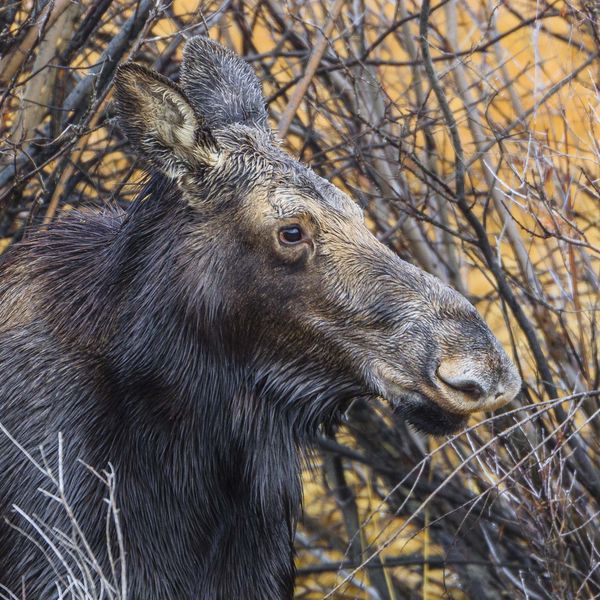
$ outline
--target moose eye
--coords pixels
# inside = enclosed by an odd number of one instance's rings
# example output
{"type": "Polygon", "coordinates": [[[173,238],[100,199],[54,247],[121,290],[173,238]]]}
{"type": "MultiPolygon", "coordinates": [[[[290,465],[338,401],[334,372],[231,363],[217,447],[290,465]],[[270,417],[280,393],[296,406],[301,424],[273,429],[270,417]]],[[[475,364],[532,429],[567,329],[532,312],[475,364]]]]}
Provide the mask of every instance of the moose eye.
{"type": "Polygon", "coordinates": [[[292,225],[281,228],[279,232],[279,238],[280,242],[284,245],[293,245],[303,241],[304,235],[302,229],[297,225],[292,225]]]}

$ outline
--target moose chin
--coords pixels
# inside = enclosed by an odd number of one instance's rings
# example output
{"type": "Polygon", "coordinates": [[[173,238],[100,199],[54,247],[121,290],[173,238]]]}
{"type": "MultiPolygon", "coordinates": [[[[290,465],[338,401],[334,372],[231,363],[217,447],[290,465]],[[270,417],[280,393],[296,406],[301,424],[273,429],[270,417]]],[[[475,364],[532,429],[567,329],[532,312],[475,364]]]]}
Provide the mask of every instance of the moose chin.
{"type": "Polygon", "coordinates": [[[436,436],[442,436],[458,432],[465,427],[468,417],[462,415],[450,413],[442,409],[432,401],[420,394],[416,393],[411,393],[389,401],[395,413],[405,420],[416,429],[424,433],[436,436]]]}
{"type": "Polygon", "coordinates": [[[261,87],[251,68],[239,57],[208,39],[197,37],[187,43],[178,84],[139,64],[121,65],[115,80],[115,106],[124,134],[148,167],[148,180],[128,210],[113,206],[100,211],[73,210],[10,249],[0,263],[0,419],[13,438],[0,435],[0,584],[28,598],[55,598],[53,566],[36,540],[36,531],[11,508],[42,517],[49,529],[68,531],[69,517],[38,491],[45,481],[14,441],[31,452],[42,445],[49,468],[57,469],[57,436],[63,433],[64,491],[99,567],[109,573],[113,548],[106,538],[103,485],[81,463],[100,469],[111,463],[116,473],[116,500],[122,520],[130,600],[292,598],[294,580],[293,537],[301,502],[300,456],[319,431],[356,397],[382,396],[419,429],[438,435],[458,430],[472,413],[497,409],[515,397],[521,384],[517,371],[472,304],[440,281],[399,258],[367,229],[361,209],[344,193],[284,152],[269,127],[261,87]]]}

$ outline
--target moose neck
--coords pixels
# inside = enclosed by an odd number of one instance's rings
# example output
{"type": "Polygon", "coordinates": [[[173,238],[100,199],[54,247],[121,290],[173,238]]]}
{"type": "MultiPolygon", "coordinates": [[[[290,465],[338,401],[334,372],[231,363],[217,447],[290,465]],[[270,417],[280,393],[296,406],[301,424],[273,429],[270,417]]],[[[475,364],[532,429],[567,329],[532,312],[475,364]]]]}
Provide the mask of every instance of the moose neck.
{"type": "MultiPolygon", "coordinates": [[[[177,580],[198,581],[202,598],[263,598],[266,590],[278,598],[292,597],[294,574],[292,541],[301,498],[298,453],[294,442],[278,417],[258,408],[262,398],[244,394],[228,396],[216,392],[213,386],[198,386],[197,408],[189,409],[189,398],[168,397],[170,401],[181,402],[181,415],[155,405],[156,396],[129,394],[128,401],[148,414],[134,418],[121,454],[125,463],[117,466],[128,478],[120,483],[124,492],[119,500],[124,517],[126,540],[143,551],[128,553],[143,560],[143,564],[130,564],[130,568],[142,570],[151,564],[157,574],[167,573],[166,580],[177,572],[177,580]],[[159,533],[153,530],[158,520],[165,519],[159,533]],[[182,572],[183,565],[192,565],[195,572],[182,572]]],[[[155,595],[139,595],[146,598],[184,597],[178,589],[157,588],[155,595]]]]}
{"type": "MultiPolygon", "coordinates": [[[[209,332],[182,298],[176,282],[177,261],[163,263],[158,255],[144,264],[135,264],[135,241],[122,251],[121,262],[127,261],[130,292],[121,297],[119,332],[107,353],[110,375],[122,404],[115,413],[124,433],[119,442],[120,466],[128,479],[121,484],[124,490],[121,499],[126,535],[134,547],[143,548],[143,552],[131,552],[132,557],[144,556],[144,565],[130,564],[131,569],[147,569],[150,563],[158,574],[167,572],[198,581],[202,598],[263,598],[266,590],[279,598],[292,597],[294,569],[292,543],[296,517],[302,501],[298,447],[291,419],[280,403],[263,396],[252,384],[252,374],[232,363],[222,351],[216,351],[206,341],[209,332]],[[163,517],[169,521],[154,538],[153,525],[163,517]],[[130,305],[128,298],[148,298],[143,307],[130,305]],[[183,565],[193,565],[194,573],[182,573],[183,565]]],[[[145,244],[175,244],[181,231],[167,230],[165,218],[155,219],[141,210],[126,227],[135,228],[145,244]],[[161,229],[147,224],[152,221],[163,224],[161,229]]],[[[179,589],[162,589],[155,577],[156,597],[182,597],[179,589]]]]}

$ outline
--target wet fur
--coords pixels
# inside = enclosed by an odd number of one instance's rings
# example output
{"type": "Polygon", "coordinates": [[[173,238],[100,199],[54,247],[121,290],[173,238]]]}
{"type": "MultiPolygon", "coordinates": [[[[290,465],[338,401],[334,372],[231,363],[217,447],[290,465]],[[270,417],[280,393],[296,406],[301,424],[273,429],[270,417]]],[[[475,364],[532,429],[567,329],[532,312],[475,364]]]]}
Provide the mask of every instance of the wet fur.
{"type": "MultiPolygon", "coordinates": [[[[72,211],[48,229],[34,232],[0,260],[0,421],[16,440],[39,459],[38,447],[55,470],[58,432],[64,435],[67,498],[104,571],[108,572],[102,485],[79,461],[98,469],[113,464],[127,556],[129,596],[132,600],[290,598],[294,592],[293,535],[301,503],[300,456],[317,431],[333,426],[354,396],[388,396],[417,427],[438,434],[456,429],[479,404],[441,384],[435,373],[439,365],[454,365],[447,372],[474,378],[491,394],[502,384],[511,398],[521,383],[508,358],[470,303],[438,280],[399,259],[367,230],[360,209],[342,192],[280,150],[269,131],[259,83],[241,59],[212,42],[195,38],[186,46],[181,87],[137,64],[120,66],[115,88],[117,113],[132,144],[146,160],[152,176],[128,212],[110,207],[100,214],[72,211]],[[298,223],[309,239],[291,248],[278,242],[280,226],[298,223]]],[[[0,434],[0,515],[32,534],[31,528],[14,514],[13,504],[62,531],[71,527],[63,510],[36,490],[46,482],[14,444],[0,434]]],[[[53,566],[27,537],[3,521],[0,525],[0,584],[35,600],[55,598],[53,566]]]]}
{"type": "MultiPolygon", "coordinates": [[[[44,444],[46,456],[55,459],[57,431],[64,432],[69,497],[89,541],[107,569],[102,516],[104,489],[75,459],[101,470],[110,459],[117,473],[117,501],[123,515],[131,599],[238,598],[291,597],[293,581],[292,536],[301,498],[298,445],[319,423],[334,420],[344,396],[354,391],[315,385],[314,394],[322,394],[318,414],[304,413],[292,402],[302,368],[267,379],[265,367],[251,373],[224,359],[232,347],[243,356],[243,335],[216,340],[211,332],[209,348],[200,333],[220,310],[218,298],[197,298],[179,275],[185,272],[184,231],[194,219],[173,186],[161,178],[153,180],[127,214],[115,209],[101,214],[74,214],[6,254],[0,268],[0,304],[15,294],[36,306],[29,322],[14,330],[0,320],[0,393],[3,425],[30,451],[44,444]],[[14,277],[26,263],[29,286],[16,286],[14,277]],[[203,303],[207,314],[197,311],[203,303]]],[[[68,520],[35,490],[44,482],[25,457],[2,437],[0,459],[0,513],[22,526],[10,511],[13,502],[29,514],[42,515],[50,525],[68,529],[68,520]]],[[[28,598],[53,597],[49,588],[54,577],[47,559],[15,529],[0,524],[0,584],[19,591],[22,579],[28,598]]]]}

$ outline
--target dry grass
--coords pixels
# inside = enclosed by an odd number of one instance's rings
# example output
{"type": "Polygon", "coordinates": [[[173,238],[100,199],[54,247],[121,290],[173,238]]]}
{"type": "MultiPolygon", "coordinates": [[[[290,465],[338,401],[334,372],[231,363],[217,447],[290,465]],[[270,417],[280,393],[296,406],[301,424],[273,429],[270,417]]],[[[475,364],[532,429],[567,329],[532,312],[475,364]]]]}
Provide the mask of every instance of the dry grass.
{"type": "MultiPolygon", "coordinates": [[[[106,547],[108,551],[110,572],[104,572],[79,524],[79,516],[68,499],[65,489],[65,470],[73,467],[64,462],[62,434],[58,433],[57,456],[54,462],[40,449],[41,461],[37,459],[26,449],[0,424],[0,434],[7,437],[27,458],[31,468],[43,474],[44,486],[38,489],[37,493],[43,496],[49,505],[55,505],[67,518],[68,530],[50,526],[39,516],[26,513],[17,505],[13,505],[14,519],[10,523],[40,549],[44,557],[52,566],[54,573],[53,591],[57,600],[127,600],[127,564],[119,512],[116,501],[116,475],[111,465],[101,473],[86,465],[92,476],[98,478],[106,489],[106,547]]],[[[0,600],[25,600],[23,595],[0,584],[0,600]]]]}

